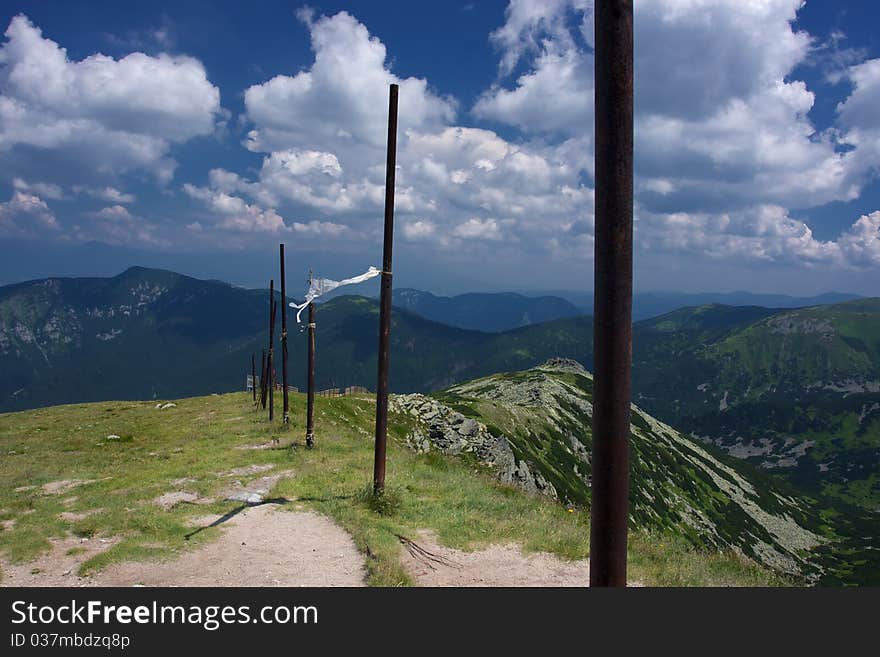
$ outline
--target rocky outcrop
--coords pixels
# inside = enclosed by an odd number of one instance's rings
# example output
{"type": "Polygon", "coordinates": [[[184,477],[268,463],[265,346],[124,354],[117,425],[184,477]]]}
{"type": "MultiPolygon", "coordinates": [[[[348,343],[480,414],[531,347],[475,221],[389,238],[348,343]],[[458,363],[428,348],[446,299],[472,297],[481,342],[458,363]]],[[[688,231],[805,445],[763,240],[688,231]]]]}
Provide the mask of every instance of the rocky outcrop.
{"type": "Polygon", "coordinates": [[[450,408],[437,400],[420,394],[395,395],[389,400],[392,410],[410,415],[417,420],[417,428],[407,435],[407,444],[416,451],[424,453],[434,449],[445,454],[454,455],[470,452],[483,464],[492,470],[500,481],[517,486],[529,492],[545,495],[557,499],[557,490],[539,472],[531,470],[525,460],[517,460],[507,438],[503,435],[493,435],[484,424],[450,408]]]}

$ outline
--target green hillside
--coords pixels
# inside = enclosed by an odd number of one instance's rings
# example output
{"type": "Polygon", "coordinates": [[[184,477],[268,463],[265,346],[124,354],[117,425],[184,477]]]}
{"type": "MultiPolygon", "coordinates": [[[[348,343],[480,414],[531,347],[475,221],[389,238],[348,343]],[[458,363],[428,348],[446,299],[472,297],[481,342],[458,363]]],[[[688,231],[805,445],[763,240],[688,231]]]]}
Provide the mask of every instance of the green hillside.
{"type": "MultiPolygon", "coordinates": [[[[829,583],[879,581],[880,558],[874,556],[876,533],[871,514],[851,508],[844,513],[819,500],[805,497],[753,468],[673,429],[634,406],[632,418],[630,517],[634,527],[670,532],[701,548],[733,549],[774,570],[829,583]]],[[[420,395],[399,396],[394,404],[421,422],[407,439],[417,449],[438,449],[447,453],[471,452],[487,463],[500,479],[571,504],[589,505],[592,398],[592,378],[577,362],[555,359],[531,370],[494,375],[451,387],[428,397],[420,395]],[[478,422],[469,426],[465,417],[478,422]]]]}
{"type": "MultiPolygon", "coordinates": [[[[372,474],[374,401],[369,398],[317,398],[317,447],[311,451],[303,448],[305,396],[293,394],[290,433],[254,411],[248,394],[233,394],[175,400],[177,405],[161,409],[151,402],[107,402],[57,407],[0,415],[0,563],[27,563],[67,535],[104,543],[109,547],[81,562],[79,573],[87,576],[117,561],[171,559],[218,537],[222,527],[193,530],[195,519],[211,515],[229,517],[243,506],[226,498],[230,486],[246,487],[267,473],[288,474],[274,478],[264,496],[292,510],[308,508],[331,517],[350,534],[366,558],[369,584],[395,586],[414,583],[402,564],[403,547],[399,536],[414,537],[423,529],[433,530],[442,545],[468,550],[514,542],[527,551],[546,551],[567,559],[584,559],[589,553],[589,512],[583,505],[565,505],[499,481],[489,466],[473,458],[445,456],[435,450],[421,454],[407,446],[407,438],[419,425],[409,414],[390,413],[388,457],[388,502],[379,514],[364,493],[372,474]],[[161,506],[157,501],[172,493],[181,501],[161,506]]],[[[672,529],[645,525],[630,534],[629,571],[631,581],[647,585],[704,586],[773,585],[804,582],[802,578],[783,578],[729,549],[699,548],[672,529]]]]}
{"type": "MultiPolygon", "coordinates": [[[[806,490],[874,510],[880,506],[880,299],[863,299],[824,306],[790,310],[712,305],[681,309],[634,325],[633,385],[635,401],[654,416],[806,490]]],[[[135,267],[112,279],[49,279],[0,288],[0,411],[106,399],[150,399],[242,390],[252,352],[258,355],[266,343],[267,292],[135,267]]],[[[395,308],[391,336],[391,389],[395,392],[429,392],[500,371],[522,370],[556,356],[573,358],[589,369],[592,362],[592,320],[588,317],[566,318],[500,333],[485,333],[446,326],[395,308]]],[[[378,310],[376,300],[345,295],[318,306],[317,387],[375,386],[378,310]]],[[[302,325],[291,325],[289,345],[291,385],[305,386],[306,338],[302,325]]]]}
{"type": "Polygon", "coordinates": [[[880,511],[880,299],[864,299],[827,306],[783,311],[712,306],[681,310],[637,325],[634,340],[634,385],[636,401],[654,414],[712,442],[738,456],[812,490],[880,511]]]}

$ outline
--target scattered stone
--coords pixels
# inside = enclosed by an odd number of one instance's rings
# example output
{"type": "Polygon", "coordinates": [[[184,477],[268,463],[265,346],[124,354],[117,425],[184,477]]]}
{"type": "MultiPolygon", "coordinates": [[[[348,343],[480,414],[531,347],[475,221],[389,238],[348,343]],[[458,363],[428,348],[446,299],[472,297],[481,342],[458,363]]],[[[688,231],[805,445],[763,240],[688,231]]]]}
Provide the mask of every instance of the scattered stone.
{"type": "Polygon", "coordinates": [[[176,408],[176,404],[172,402],[169,402],[164,404],[159,407],[162,411],[163,410],[171,408],[176,408]]]}
{"type": "Polygon", "coordinates": [[[78,522],[92,515],[102,512],[103,508],[98,508],[80,512],[61,512],[58,517],[66,522],[78,522]]]}
{"type": "Polygon", "coordinates": [[[172,509],[177,505],[181,503],[203,504],[210,503],[211,500],[200,498],[197,494],[185,491],[176,491],[163,494],[155,500],[155,503],[167,511],[172,509]]]}
{"type": "Polygon", "coordinates": [[[227,500],[232,501],[242,502],[252,506],[262,504],[267,498],[270,492],[277,482],[284,478],[288,478],[294,476],[294,471],[289,470],[279,472],[275,474],[258,478],[245,485],[240,481],[233,482],[233,488],[225,493],[227,500]]]}
{"type": "Polygon", "coordinates": [[[24,486],[20,486],[14,489],[14,492],[24,492],[32,490],[37,488],[37,486],[33,485],[26,485],[24,486]]]}
{"type": "Polygon", "coordinates": [[[225,472],[219,473],[215,473],[219,476],[224,476],[228,477],[232,476],[236,476],[236,477],[249,475],[267,471],[272,469],[276,466],[273,464],[254,464],[249,466],[234,468],[225,472]]]}
{"type": "Polygon", "coordinates": [[[120,440],[121,438],[119,435],[115,434],[111,434],[106,437],[106,440],[120,440]]]}
{"type": "Polygon", "coordinates": [[[253,506],[262,504],[264,500],[264,496],[258,493],[244,491],[239,493],[235,493],[226,498],[229,501],[237,501],[253,506]]]}
{"type": "Polygon", "coordinates": [[[96,482],[98,480],[77,480],[61,480],[47,483],[42,485],[43,492],[50,495],[61,494],[79,486],[96,482]]]}

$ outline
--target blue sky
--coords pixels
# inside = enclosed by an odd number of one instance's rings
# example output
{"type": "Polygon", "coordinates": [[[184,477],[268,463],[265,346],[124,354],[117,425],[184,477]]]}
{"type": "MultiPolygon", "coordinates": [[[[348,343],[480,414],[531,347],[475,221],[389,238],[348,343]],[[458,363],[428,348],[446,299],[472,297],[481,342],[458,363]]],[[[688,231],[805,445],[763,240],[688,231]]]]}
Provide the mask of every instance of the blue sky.
{"type": "MultiPolygon", "coordinates": [[[[287,243],[291,276],[312,268],[322,275],[340,278],[380,262],[387,85],[402,84],[394,284],[447,293],[475,290],[591,288],[593,239],[591,0],[455,3],[119,2],[41,2],[3,2],[0,60],[0,283],[52,275],[108,275],[134,263],[256,286],[273,275],[278,242],[287,243]]],[[[636,0],[636,288],[646,290],[780,292],[806,295],[834,289],[874,295],[880,281],[880,49],[877,3],[782,0],[636,0]]]]}

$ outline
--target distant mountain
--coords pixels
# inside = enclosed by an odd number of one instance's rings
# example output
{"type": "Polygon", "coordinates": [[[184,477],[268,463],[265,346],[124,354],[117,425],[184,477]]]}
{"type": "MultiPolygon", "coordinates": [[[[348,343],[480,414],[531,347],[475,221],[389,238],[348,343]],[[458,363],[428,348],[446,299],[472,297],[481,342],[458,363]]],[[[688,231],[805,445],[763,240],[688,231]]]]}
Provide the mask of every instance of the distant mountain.
{"type": "MultiPolygon", "coordinates": [[[[880,510],[880,299],[862,299],[843,303],[792,310],[712,305],[681,309],[634,325],[633,400],[652,415],[810,491],[880,510]]],[[[0,287],[0,412],[68,402],[175,397],[243,389],[251,358],[266,346],[268,299],[266,291],[241,289],[223,283],[198,280],[165,271],[134,268],[110,279],[50,279],[0,287]]],[[[496,333],[455,328],[395,307],[393,314],[390,386],[393,392],[428,392],[497,372],[524,370],[554,356],[573,358],[590,370],[592,366],[592,318],[570,317],[496,333]]],[[[376,300],[345,295],[317,307],[317,387],[375,386],[378,313],[376,300]]],[[[301,325],[290,327],[290,377],[292,385],[304,388],[306,340],[301,325]]]]}
{"type": "Polygon", "coordinates": [[[456,327],[491,332],[499,332],[548,321],[585,314],[571,303],[561,298],[551,296],[529,297],[514,293],[469,293],[451,297],[437,296],[431,293],[407,288],[393,290],[393,305],[410,311],[425,318],[456,327]]]}
{"type": "Polygon", "coordinates": [[[659,417],[720,446],[732,454],[814,490],[880,511],[880,299],[862,299],[838,304],[792,310],[714,306],[681,309],[636,325],[634,337],[633,400],[659,417]]]}
{"type": "MultiPolygon", "coordinates": [[[[0,287],[0,412],[64,403],[120,399],[163,398],[243,389],[252,353],[259,357],[267,342],[268,293],[264,290],[247,290],[219,282],[199,280],[162,270],[132,268],[113,278],[54,278],[0,287]]],[[[446,326],[396,308],[393,314],[391,389],[397,392],[437,389],[464,379],[502,370],[527,367],[554,355],[557,348],[585,359],[590,346],[582,337],[591,333],[589,318],[573,319],[556,333],[553,342],[545,342],[547,329],[535,325],[507,333],[491,334],[446,326]]],[[[354,385],[375,386],[378,319],[378,302],[361,297],[343,296],[318,306],[317,383],[320,388],[354,385]]],[[[306,345],[302,324],[297,327],[290,312],[290,384],[304,388],[306,345]]]]}
{"type": "MultiPolygon", "coordinates": [[[[661,315],[680,308],[716,304],[732,306],[758,306],[768,308],[793,308],[832,304],[861,298],[859,295],[831,292],[809,297],[801,297],[773,294],[757,294],[741,291],[726,293],[641,292],[633,295],[633,322],[661,315]]],[[[593,314],[593,293],[563,290],[553,290],[534,294],[548,294],[567,300],[579,309],[582,314],[593,314]]]]}

